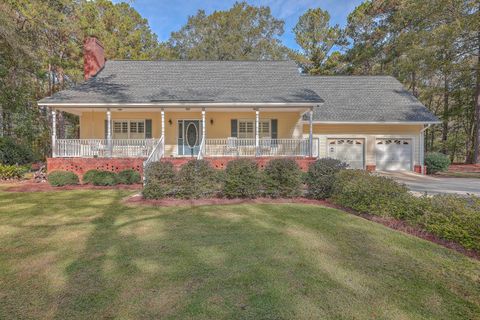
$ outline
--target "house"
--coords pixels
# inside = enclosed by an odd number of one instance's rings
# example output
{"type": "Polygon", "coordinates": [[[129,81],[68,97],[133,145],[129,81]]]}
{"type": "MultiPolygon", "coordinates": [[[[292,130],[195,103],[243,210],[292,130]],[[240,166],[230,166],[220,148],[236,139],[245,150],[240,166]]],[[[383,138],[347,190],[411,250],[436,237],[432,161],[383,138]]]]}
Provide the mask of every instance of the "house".
{"type": "Polygon", "coordinates": [[[294,62],[288,61],[105,61],[102,44],[95,38],[87,38],[84,47],[84,62],[85,82],[70,89],[61,91],[39,101],[39,105],[49,107],[53,113],[52,158],[48,159],[48,170],[71,170],[81,174],[90,169],[120,170],[127,168],[134,168],[141,171],[143,164],[167,158],[178,164],[185,162],[193,157],[208,159],[217,167],[223,167],[230,159],[238,157],[253,157],[262,165],[272,157],[295,157],[303,169],[317,157],[332,157],[347,162],[351,167],[372,170],[408,170],[423,172],[425,130],[432,124],[438,123],[438,119],[430,112],[394,78],[385,76],[302,76],[294,62]],[[58,110],[78,115],[80,120],[80,136],[76,139],[57,139],[55,115],[58,110]]]}

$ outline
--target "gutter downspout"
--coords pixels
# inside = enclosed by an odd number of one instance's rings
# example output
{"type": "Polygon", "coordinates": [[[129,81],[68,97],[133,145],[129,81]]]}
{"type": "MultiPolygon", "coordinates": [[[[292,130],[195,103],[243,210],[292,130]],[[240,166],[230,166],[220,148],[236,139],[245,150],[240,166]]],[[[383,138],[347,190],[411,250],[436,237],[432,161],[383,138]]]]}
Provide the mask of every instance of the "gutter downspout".
{"type": "Polygon", "coordinates": [[[421,172],[422,176],[426,174],[425,169],[425,131],[429,128],[430,128],[432,124],[427,124],[420,132],[420,145],[421,149],[420,156],[421,172]]]}

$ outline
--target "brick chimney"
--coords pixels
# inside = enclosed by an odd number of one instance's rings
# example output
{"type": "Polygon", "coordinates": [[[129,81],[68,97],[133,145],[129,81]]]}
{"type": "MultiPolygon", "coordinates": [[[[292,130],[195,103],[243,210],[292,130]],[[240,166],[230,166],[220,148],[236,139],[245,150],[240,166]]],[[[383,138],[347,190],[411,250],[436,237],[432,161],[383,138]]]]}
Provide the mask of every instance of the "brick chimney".
{"type": "Polygon", "coordinates": [[[104,48],[102,43],[95,37],[87,37],[84,41],[83,53],[84,59],[84,79],[87,80],[98,73],[103,67],[105,63],[104,48]]]}

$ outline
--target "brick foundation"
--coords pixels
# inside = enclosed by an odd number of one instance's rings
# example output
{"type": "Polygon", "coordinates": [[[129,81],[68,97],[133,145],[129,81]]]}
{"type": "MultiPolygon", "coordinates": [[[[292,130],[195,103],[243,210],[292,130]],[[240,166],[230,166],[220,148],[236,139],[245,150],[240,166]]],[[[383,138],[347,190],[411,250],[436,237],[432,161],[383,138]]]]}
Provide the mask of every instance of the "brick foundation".
{"type": "Polygon", "coordinates": [[[132,169],[135,170],[141,174],[143,174],[143,161],[146,159],[140,158],[47,158],[47,173],[57,170],[60,170],[73,172],[78,175],[81,180],[83,174],[92,169],[116,172],[128,169],[132,169]]]}
{"type": "MultiPolygon", "coordinates": [[[[92,169],[119,172],[126,169],[132,169],[137,171],[141,174],[143,174],[143,158],[47,158],[47,173],[57,170],[68,171],[73,172],[82,178],[83,174],[92,169]]],[[[239,158],[233,157],[208,157],[204,159],[209,161],[213,168],[220,170],[226,168],[228,162],[239,158]]],[[[188,157],[183,157],[181,158],[163,158],[162,161],[169,161],[173,163],[175,168],[178,169],[193,158],[188,157]]],[[[309,164],[315,161],[315,158],[305,158],[294,158],[302,171],[307,171],[309,164]]],[[[256,158],[252,158],[258,163],[260,169],[264,168],[268,161],[272,159],[271,157],[260,157],[256,158]]]]}
{"type": "MultiPolygon", "coordinates": [[[[420,165],[414,165],[414,172],[420,174],[422,174],[422,166],[420,165]]],[[[426,166],[424,166],[424,169],[423,174],[426,174],[427,170],[426,166]]]]}
{"type": "Polygon", "coordinates": [[[376,165],[366,165],[366,170],[370,172],[374,172],[376,169],[376,165]]]}
{"type": "MultiPolygon", "coordinates": [[[[229,161],[235,160],[240,158],[236,157],[206,157],[203,159],[209,161],[212,167],[219,170],[225,169],[229,161]]],[[[302,171],[307,171],[310,164],[316,160],[315,158],[307,158],[299,157],[294,159],[297,163],[302,171]]],[[[193,159],[189,157],[181,158],[177,158],[171,157],[173,158],[163,158],[162,161],[167,161],[172,162],[175,168],[178,169],[184,164],[193,159]]],[[[263,169],[270,160],[274,158],[271,157],[253,157],[249,158],[256,161],[260,169],[263,169]]]]}

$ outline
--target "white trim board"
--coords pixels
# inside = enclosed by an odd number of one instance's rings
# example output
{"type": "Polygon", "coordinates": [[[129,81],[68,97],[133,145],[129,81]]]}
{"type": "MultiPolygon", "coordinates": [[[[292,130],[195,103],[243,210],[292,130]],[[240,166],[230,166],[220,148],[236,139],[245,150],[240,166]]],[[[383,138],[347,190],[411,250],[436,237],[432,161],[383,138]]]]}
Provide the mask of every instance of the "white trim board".
{"type": "MultiPolygon", "coordinates": [[[[320,121],[316,120],[318,121],[313,121],[313,124],[341,124],[356,125],[354,124],[363,125],[365,124],[370,125],[389,125],[393,124],[398,125],[416,125],[435,124],[439,124],[443,122],[437,121],[387,121],[383,122],[367,121],[320,121]]],[[[309,120],[302,120],[303,125],[304,124],[309,124],[309,120]]]]}

